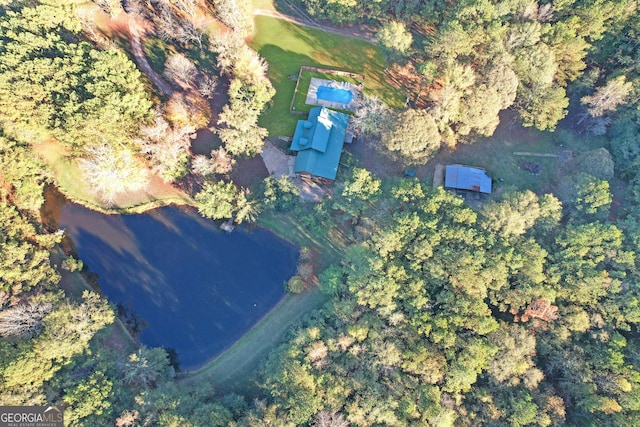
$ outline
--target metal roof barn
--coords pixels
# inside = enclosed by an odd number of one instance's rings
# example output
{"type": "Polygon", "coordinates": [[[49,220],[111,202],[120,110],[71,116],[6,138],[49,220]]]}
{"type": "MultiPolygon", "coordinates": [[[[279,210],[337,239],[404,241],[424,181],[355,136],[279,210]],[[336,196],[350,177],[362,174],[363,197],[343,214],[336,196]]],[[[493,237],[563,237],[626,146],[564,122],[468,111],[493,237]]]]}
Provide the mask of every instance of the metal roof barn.
{"type": "Polygon", "coordinates": [[[447,165],[445,173],[445,188],[457,189],[490,194],[492,190],[492,181],[484,169],[460,165],[447,165]]]}

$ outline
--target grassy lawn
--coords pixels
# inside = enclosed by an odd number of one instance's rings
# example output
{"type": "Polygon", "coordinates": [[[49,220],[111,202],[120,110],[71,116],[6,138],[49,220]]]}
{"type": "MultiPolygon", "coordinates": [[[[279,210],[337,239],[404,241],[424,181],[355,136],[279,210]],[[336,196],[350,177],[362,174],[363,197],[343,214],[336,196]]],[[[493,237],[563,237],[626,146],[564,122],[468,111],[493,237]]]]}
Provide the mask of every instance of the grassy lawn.
{"type": "Polygon", "coordinates": [[[162,74],[164,70],[164,67],[167,57],[174,53],[169,45],[162,39],[155,37],[147,37],[142,39],[144,53],[153,69],[158,73],[162,74]]]}
{"type": "Polygon", "coordinates": [[[312,106],[306,104],[306,98],[310,83],[312,78],[318,78],[326,80],[332,80],[338,82],[347,82],[357,86],[360,82],[358,79],[352,77],[320,72],[319,71],[303,70],[299,78],[298,92],[296,92],[293,106],[295,111],[308,112],[312,106]]]}
{"type": "Polygon", "coordinates": [[[340,233],[334,229],[328,234],[322,235],[315,235],[303,227],[300,222],[293,213],[267,213],[260,216],[258,223],[262,226],[268,228],[280,236],[297,244],[302,247],[306,247],[317,250],[321,255],[318,266],[320,271],[335,263],[339,262],[343,257],[348,243],[340,233]]]}
{"type": "Polygon", "coordinates": [[[563,151],[571,151],[574,156],[578,153],[598,148],[604,146],[606,140],[602,137],[588,136],[578,137],[569,132],[559,129],[555,132],[539,131],[533,128],[525,128],[513,120],[513,112],[502,112],[501,122],[493,136],[479,139],[471,144],[460,144],[453,150],[444,150],[419,170],[421,179],[431,183],[436,164],[463,164],[485,168],[494,181],[495,188],[522,190],[529,189],[537,193],[551,192],[567,171],[559,158],[514,155],[515,152],[523,152],[560,155],[563,151]],[[530,161],[540,165],[540,173],[532,174],[522,169],[520,164],[524,161],[530,161]]]}
{"type": "Polygon", "coordinates": [[[255,19],[256,32],[250,44],[269,64],[269,77],[277,92],[271,104],[260,118],[260,125],[268,128],[270,136],[291,135],[300,116],[289,114],[289,108],[295,87],[296,80],[289,77],[298,73],[302,65],[313,66],[324,68],[345,70],[365,75],[365,94],[374,94],[393,107],[401,107],[405,99],[403,92],[393,87],[386,81],[384,71],[386,66],[384,57],[376,45],[360,40],[341,36],[297,25],[287,21],[258,15],[255,19]]]}
{"type": "Polygon", "coordinates": [[[499,138],[483,141],[479,141],[472,145],[461,146],[453,152],[448,154],[445,161],[446,164],[462,164],[481,167],[487,170],[488,175],[494,179],[494,186],[512,187],[519,190],[530,189],[537,193],[543,191],[550,185],[555,185],[560,159],[551,157],[517,156],[512,153],[523,151],[535,153],[542,153],[557,154],[559,150],[552,138],[548,137],[542,138],[535,145],[524,143],[520,140],[509,138],[503,139],[499,138]],[[534,175],[520,168],[520,164],[524,161],[530,161],[540,165],[540,172],[534,175]]]}
{"type": "Polygon", "coordinates": [[[259,9],[276,10],[274,4],[274,0],[253,0],[252,2],[254,10],[255,9],[259,9]]]}
{"type": "Polygon", "coordinates": [[[33,145],[34,151],[39,154],[50,167],[53,172],[57,186],[63,194],[73,201],[95,210],[109,213],[124,212],[130,213],[141,212],[149,209],[174,203],[179,204],[192,204],[193,202],[186,193],[165,183],[157,176],[153,175],[147,189],[118,196],[114,206],[110,207],[105,206],[103,202],[93,194],[87,186],[77,162],[67,156],[67,149],[55,140],[49,140],[33,145]]]}

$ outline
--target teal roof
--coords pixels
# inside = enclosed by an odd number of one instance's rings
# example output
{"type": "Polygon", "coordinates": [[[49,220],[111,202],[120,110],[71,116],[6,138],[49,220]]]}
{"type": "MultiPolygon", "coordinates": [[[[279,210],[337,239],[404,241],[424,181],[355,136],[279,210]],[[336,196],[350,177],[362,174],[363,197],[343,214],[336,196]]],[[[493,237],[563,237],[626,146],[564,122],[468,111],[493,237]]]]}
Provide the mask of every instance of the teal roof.
{"type": "Polygon", "coordinates": [[[315,107],[310,110],[308,119],[298,121],[290,149],[298,152],[293,172],[306,172],[316,176],[334,180],[336,176],[346,132],[349,116],[323,107],[315,107]]]}

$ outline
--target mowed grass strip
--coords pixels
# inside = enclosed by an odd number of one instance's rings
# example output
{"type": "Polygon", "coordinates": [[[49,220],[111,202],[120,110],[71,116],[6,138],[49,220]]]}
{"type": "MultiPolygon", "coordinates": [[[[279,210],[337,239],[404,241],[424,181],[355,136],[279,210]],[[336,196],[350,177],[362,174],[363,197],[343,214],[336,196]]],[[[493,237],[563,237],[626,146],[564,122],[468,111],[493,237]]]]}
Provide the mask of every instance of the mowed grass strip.
{"type": "Polygon", "coordinates": [[[250,44],[269,64],[268,75],[277,92],[272,102],[261,116],[259,124],[268,129],[270,136],[291,135],[300,116],[290,114],[289,109],[297,80],[291,77],[297,75],[303,65],[348,71],[365,75],[365,94],[377,96],[392,107],[402,107],[405,97],[402,91],[390,85],[386,80],[384,70],[386,66],[384,56],[376,45],[357,39],[338,35],[298,25],[287,21],[265,16],[256,16],[255,21],[255,34],[250,44]]]}
{"type": "Polygon", "coordinates": [[[233,392],[245,394],[251,394],[255,389],[255,382],[260,367],[267,359],[271,351],[282,342],[294,324],[327,301],[328,297],[320,292],[319,287],[313,287],[300,294],[287,294],[279,304],[245,335],[219,356],[198,370],[188,373],[178,380],[178,384],[185,389],[192,387],[200,387],[202,383],[213,384],[218,394],[223,394],[233,392]]]}

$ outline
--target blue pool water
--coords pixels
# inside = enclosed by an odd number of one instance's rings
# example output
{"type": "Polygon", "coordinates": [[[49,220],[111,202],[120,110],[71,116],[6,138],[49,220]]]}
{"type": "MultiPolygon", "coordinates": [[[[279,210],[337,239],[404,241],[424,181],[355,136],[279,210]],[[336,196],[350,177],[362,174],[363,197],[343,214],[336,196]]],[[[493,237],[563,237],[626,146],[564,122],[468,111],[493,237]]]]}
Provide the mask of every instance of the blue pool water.
{"type": "Polygon", "coordinates": [[[352,101],[353,95],[351,91],[343,89],[338,88],[334,88],[326,86],[320,86],[317,90],[317,95],[316,95],[318,99],[332,102],[348,104],[352,101]]]}
{"type": "Polygon", "coordinates": [[[182,369],[193,369],[204,363],[232,344],[244,334],[280,301],[284,294],[283,283],[294,275],[299,249],[265,229],[259,228],[252,229],[238,228],[232,233],[221,232],[213,222],[201,218],[194,209],[181,207],[165,207],[140,215],[104,215],[69,202],[56,214],[58,226],[68,232],[79,255],[91,272],[98,273],[101,290],[111,302],[130,306],[138,317],[146,323],[140,335],[141,341],[148,346],[162,346],[176,349],[182,369]]]}

